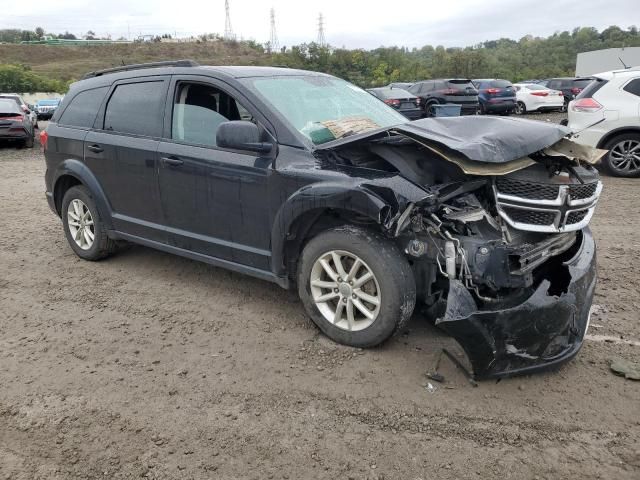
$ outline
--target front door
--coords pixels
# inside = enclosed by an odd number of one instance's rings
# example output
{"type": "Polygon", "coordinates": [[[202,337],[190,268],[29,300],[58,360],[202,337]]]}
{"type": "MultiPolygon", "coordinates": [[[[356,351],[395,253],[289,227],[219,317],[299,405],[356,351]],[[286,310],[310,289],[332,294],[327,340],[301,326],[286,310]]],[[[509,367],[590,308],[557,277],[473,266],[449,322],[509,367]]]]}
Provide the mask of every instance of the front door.
{"type": "Polygon", "coordinates": [[[216,128],[223,122],[244,119],[253,119],[253,115],[236,100],[239,95],[228,87],[223,88],[211,79],[191,76],[173,78],[170,99],[173,104],[167,106],[165,137],[158,148],[160,195],[166,225],[170,234],[169,242],[179,248],[262,270],[270,270],[270,237],[267,181],[271,170],[272,158],[265,158],[255,153],[225,150],[216,146],[216,128]]]}

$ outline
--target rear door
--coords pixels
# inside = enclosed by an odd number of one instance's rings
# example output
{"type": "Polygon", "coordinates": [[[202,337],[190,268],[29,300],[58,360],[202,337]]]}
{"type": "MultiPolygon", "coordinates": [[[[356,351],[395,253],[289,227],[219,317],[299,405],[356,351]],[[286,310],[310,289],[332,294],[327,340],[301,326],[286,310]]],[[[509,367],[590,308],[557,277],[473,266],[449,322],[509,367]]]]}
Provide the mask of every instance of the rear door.
{"type": "Polygon", "coordinates": [[[158,166],[157,151],[163,127],[163,116],[170,76],[151,76],[118,81],[112,85],[105,103],[99,112],[95,129],[87,134],[84,144],[85,161],[101,183],[113,212],[113,223],[116,230],[134,236],[166,243],[168,238],[164,229],[158,185],[158,166]]]}

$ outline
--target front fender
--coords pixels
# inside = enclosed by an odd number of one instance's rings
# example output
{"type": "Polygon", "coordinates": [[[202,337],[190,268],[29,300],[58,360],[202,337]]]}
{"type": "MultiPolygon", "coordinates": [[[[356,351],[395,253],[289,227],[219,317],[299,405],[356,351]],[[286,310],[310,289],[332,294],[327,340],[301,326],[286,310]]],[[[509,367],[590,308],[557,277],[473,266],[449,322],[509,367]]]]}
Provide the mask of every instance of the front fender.
{"type": "Polygon", "coordinates": [[[347,184],[333,181],[328,181],[307,185],[294,192],[281,206],[275,217],[271,234],[272,256],[272,271],[278,275],[285,274],[284,253],[284,246],[291,233],[291,227],[302,215],[312,212],[317,213],[316,218],[324,211],[330,209],[349,211],[373,220],[385,230],[390,230],[399,216],[409,204],[425,201],[432,196],[428,192],[399,176],[374,179],[359,179],[347,184]]]}
{"type": "Polygon", "coordinates": [[[61,178],[65,176],[71,176],[75,178],[89,190],[95,202],[101,219],[107,230],[113,229],[112,222],[112,209],[100,184],[95,176],[87,166],[79,160],[75,159],[67,159],[59,164],[53,174],[52,189],[52,193],[54,196],[54,203],[58,200],[55,196],[57,191],[57,185],[61,178]]]}

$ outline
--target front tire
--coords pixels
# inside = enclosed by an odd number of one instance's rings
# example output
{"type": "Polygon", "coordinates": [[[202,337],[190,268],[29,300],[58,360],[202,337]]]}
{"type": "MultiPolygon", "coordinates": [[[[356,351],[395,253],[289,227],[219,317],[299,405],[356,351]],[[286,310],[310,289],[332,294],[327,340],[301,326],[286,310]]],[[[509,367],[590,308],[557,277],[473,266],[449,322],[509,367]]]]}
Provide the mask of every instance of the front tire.
{"type": "Polygon", "coordinates": [[[106,230],[97,209],[94,201],[89,191],[86,187],[78,185],[70,188],[63,197],[61,214],[66,238],[73,251],[81,258],[91,261],[95,261],[103,258],[114,252],[116,248],[115,242],[107,236],[106,230]]]}
{"type": "Polygon", "coordinates": [[[351,226],[342,226],[321,233],[308,242],[300,256],[297,279],[299,295],[308,314],[322,332],[336,342],[355,347],[372,347],[380,344],[402,329],[411,317],[416,302],[416,288],[413,273],[406,259],[394,244],[377,233],[351,226]]]}
{"type": "Polygon", "coordinates": [[[633,178],[640,176],[640,134],[636,133],[624,133],[613,138],[606,143],[603,148],[609,150],[603,159],[603,162],[610,174],[620,177],[633,178]]]}

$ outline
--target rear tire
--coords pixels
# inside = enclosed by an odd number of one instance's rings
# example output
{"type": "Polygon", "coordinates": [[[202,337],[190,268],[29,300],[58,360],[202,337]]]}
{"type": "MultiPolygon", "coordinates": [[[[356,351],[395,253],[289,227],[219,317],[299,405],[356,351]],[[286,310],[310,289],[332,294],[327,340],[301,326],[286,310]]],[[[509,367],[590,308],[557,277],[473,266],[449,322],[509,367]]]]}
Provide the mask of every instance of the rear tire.
{"type": "Polygon", "coordinates": [[[73,251],[81,258],[91,261],[101,260],[116,250],[116,242],[107,236],[106,230],[90,192],[86,187],[79,185],[70,188],[63,197],[61,214],[65,235],[73,251]]]}
{"type": "Polygon", "coordinates": [[[609,173],[614,176],[629,178],[635,178],[640,176],[640,134],[636,133],[624,133],[610,139],[602,148],[609,150],[603,159],[603,163],[609,173]]]}
{"type": "Polygon", "coordinates": [[[323,333],[336,342],[355,347],[372,347],[380,344],[402,329],[411,317],[416,302],[416,288],[413,273],[406,258],[393,243],[379,234],[352,226],[342,226],[321,233],[309,241],[303,250],[298,263],[298,292],[305,308],[312,320],[323,333]]]}
{"type": "Polygon", "coordinates": [[[527,110],[526,107],[526,106],[523,101],[518,101],[516,105],[515,113],[519,115],[525,114],[527,110]]]}
{"type": "Polygon", "coordinates": [[[34,135],[36,134],[32,134],[31,136],[27,138],[24,142],[24,147],[29,148],[33,148],[34,146],[35,140],[34,135]]]}

